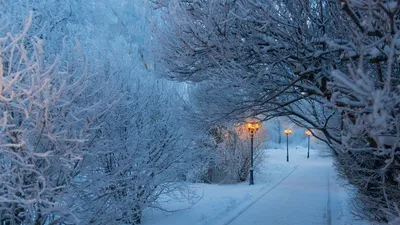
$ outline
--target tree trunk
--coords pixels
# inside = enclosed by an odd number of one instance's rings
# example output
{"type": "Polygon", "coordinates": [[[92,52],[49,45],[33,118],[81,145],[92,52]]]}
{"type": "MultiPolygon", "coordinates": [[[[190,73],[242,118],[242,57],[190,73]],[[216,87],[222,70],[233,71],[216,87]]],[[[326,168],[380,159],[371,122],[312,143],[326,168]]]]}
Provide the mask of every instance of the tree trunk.
{"type": "Polygon", "coordinates": [[[132,220],[134,225],[142,224],[141,223],[142,212],[139,205],[136,205],[133,210],[132,215],[132,220]]]}
{"type": "Polygon", "coordinates": [[[281,144],[281,127],[279,124],[278,129],[278,144],[281,144]]]}

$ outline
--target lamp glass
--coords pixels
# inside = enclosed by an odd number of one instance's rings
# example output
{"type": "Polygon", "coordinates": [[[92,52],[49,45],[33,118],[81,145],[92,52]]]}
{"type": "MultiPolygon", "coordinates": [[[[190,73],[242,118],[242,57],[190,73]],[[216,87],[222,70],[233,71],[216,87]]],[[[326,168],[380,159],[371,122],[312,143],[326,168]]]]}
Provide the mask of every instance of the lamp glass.
{"type": "Polygon", "coordinates": [[[258,122],[249,122],[248,121],[247,126],[249,130],[254,130],[252,131],[257,130],[260,128],[260,123],[258,122]]]}
{"type": "Polygon", "coordinates": [[[286,129],[285,128],[284,133],[288,135],[292,133],[292,129],[286,129]]]}

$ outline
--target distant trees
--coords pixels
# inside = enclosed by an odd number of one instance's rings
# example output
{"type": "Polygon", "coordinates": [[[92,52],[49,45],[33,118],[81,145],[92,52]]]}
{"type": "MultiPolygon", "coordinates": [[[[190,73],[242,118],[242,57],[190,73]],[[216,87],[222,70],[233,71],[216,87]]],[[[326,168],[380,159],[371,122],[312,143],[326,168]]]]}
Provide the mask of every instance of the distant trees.
{"type": "Polygon", "coordinates": [[[328,0],[310,1],[300,0],[252,1],[248,0],[220,1],[179,1],[171,0],[168,5],[160,5],[166,9],[170,19],[162,33],[164,41],[162,63],[167,78],[194,83],[192,90],[198,113],[209,120],[222,121],[233,121],[255,116],[267,119],[277,116],[289,116],[293,122],[312,129],[314,135],[332,146],[337,157],[339,166],[352,184],[359,188],[359,197],[367,208],[364,216],[376,221],[391,221],[400,216],[399,207],[399,129],[399,110],[398,41],[400,23],[398,19],[400,5],[399,1],[338,1],[328,0]]]}
{"type": "Polygon", "coordinates": [[[282,140],[282,136],[281,132],[283,132],[282,126],[280,121],[276,119],[274,121],[274,126],[276,130],[276,132],[278,136],[278,144],[281,144],[282,140]]]}

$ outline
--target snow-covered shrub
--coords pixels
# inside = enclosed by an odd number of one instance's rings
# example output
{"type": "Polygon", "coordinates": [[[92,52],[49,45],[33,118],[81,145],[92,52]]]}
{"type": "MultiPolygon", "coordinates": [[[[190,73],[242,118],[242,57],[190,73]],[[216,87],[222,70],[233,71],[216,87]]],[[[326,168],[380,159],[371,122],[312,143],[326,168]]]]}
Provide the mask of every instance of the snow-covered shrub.
{"type": "Polygon", "coordinates": [[[80,215],[81,222],[85,224],[139,224],[143,210],[149,207],[161,207],[158,203],[158,198],[163,195],[183,193],[188,190],[186,179],[180,175],[190,171],[195,176],[195,171],[201,167],[205,152],[193,146],[193,141],[185,135],[183,123],[179,116],[179,104],[177,96],[164,85],[148,78],[129,81],[120,82],[121,97],[103,118],[97,143],[92,147],[96,150],[101,149],[101,153],[86,157],[85,169],[75,184],[80,191],[73,197],[73,201],[78,205],[76,209],[80,215]]]}
{"type": "MultiPolygon", "coordinates": [[[[361,67],[350,71],[350,75],[337,70],[333,72],[336,82],[330,84],[335,97],[331,101],[343,116],[342,144],[334,146],[338,153],[339,168],[348,179],[350,183],[358,188],[358,198],[363,204],[358,212],[374,221],[389,221],[400,216],[400,145],[399,131],[400,127],[400,91],[398,79],[391,76],[387,70],[383,82],[377,82],[373,73],[361,67]]],[[[393,62],[390,58],[388,67],[393,62]]]]}
{"type": "MultiPolygon", "coordinates": [[[[85,65],[74,64],[74,70],[70,69],[60,56],[51,62],[46,61],[43,56],[45,49],[40,39],[36,38],[31,39],[27,36],[32,20],[32,13],[21,34],[8,34],[0,39],[0,106],[1,110],[0,121],[0,211],[1,224],[43,224],[51,218],[65,218],[65,221],[75,221],[71,216],[69,205],[62,201],[69,189],[77,164],[85,155],[85,143],[89,138],[93,120],[88,112],[95,102],[78,102],[83,96],[87,82],[87,75],[84,70],[85,65]]],[[[79,55],[74,56],[79,59],[79,55]]]]}
{"type": "MultiPolygon", "coordinates": [[[[217,126],[211,129],[211,134],[214,139],[216,147],[215,150],[217,153],[216,159],[210,171],[208,182],[223,182],[227,183],[234,182],[242,182],[248,179],[250,167],[251,146],[250,145],[250,132],[244,123],[236,127],[228,128],[224,126],[217,126]]],[[[258,169],[260,165],[264,162],[265,157],[261,148],[265,137],[265,132],[263,128],[254,133],[254,168],[258,169]]]]}

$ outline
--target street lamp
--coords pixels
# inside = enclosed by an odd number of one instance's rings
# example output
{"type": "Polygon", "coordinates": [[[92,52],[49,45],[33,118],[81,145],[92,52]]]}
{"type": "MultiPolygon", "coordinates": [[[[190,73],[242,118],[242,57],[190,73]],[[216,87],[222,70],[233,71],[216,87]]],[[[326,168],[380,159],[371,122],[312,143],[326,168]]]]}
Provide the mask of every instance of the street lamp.
{"type": "Polygon", "coordinates": [[[254,185],[254,180],[253,169],[254,171],[253,164],[253,142],[254,132],[257,131],[260,127],[260,123],[258,122],[253,122],[251,121],[247,123],[247,126],[250,132],[251,136],[251,145],[250,168],[250,174],[249,185],[254,185]]]}
{"type": "Polygon", "coordinates": [[[285,129],[284,132],[287,136],[287,162],[289,162],[289,157],[288,142],[288,136],[292,133],[292,129],[285,129]]]}
{"type": "Polygon", "coordinates": [[[310,130],[306,130],[305,133],[308,137],[308,147],[307,158],[309,158],[310,145],[310,141],[311,131],[310,130]]]}

